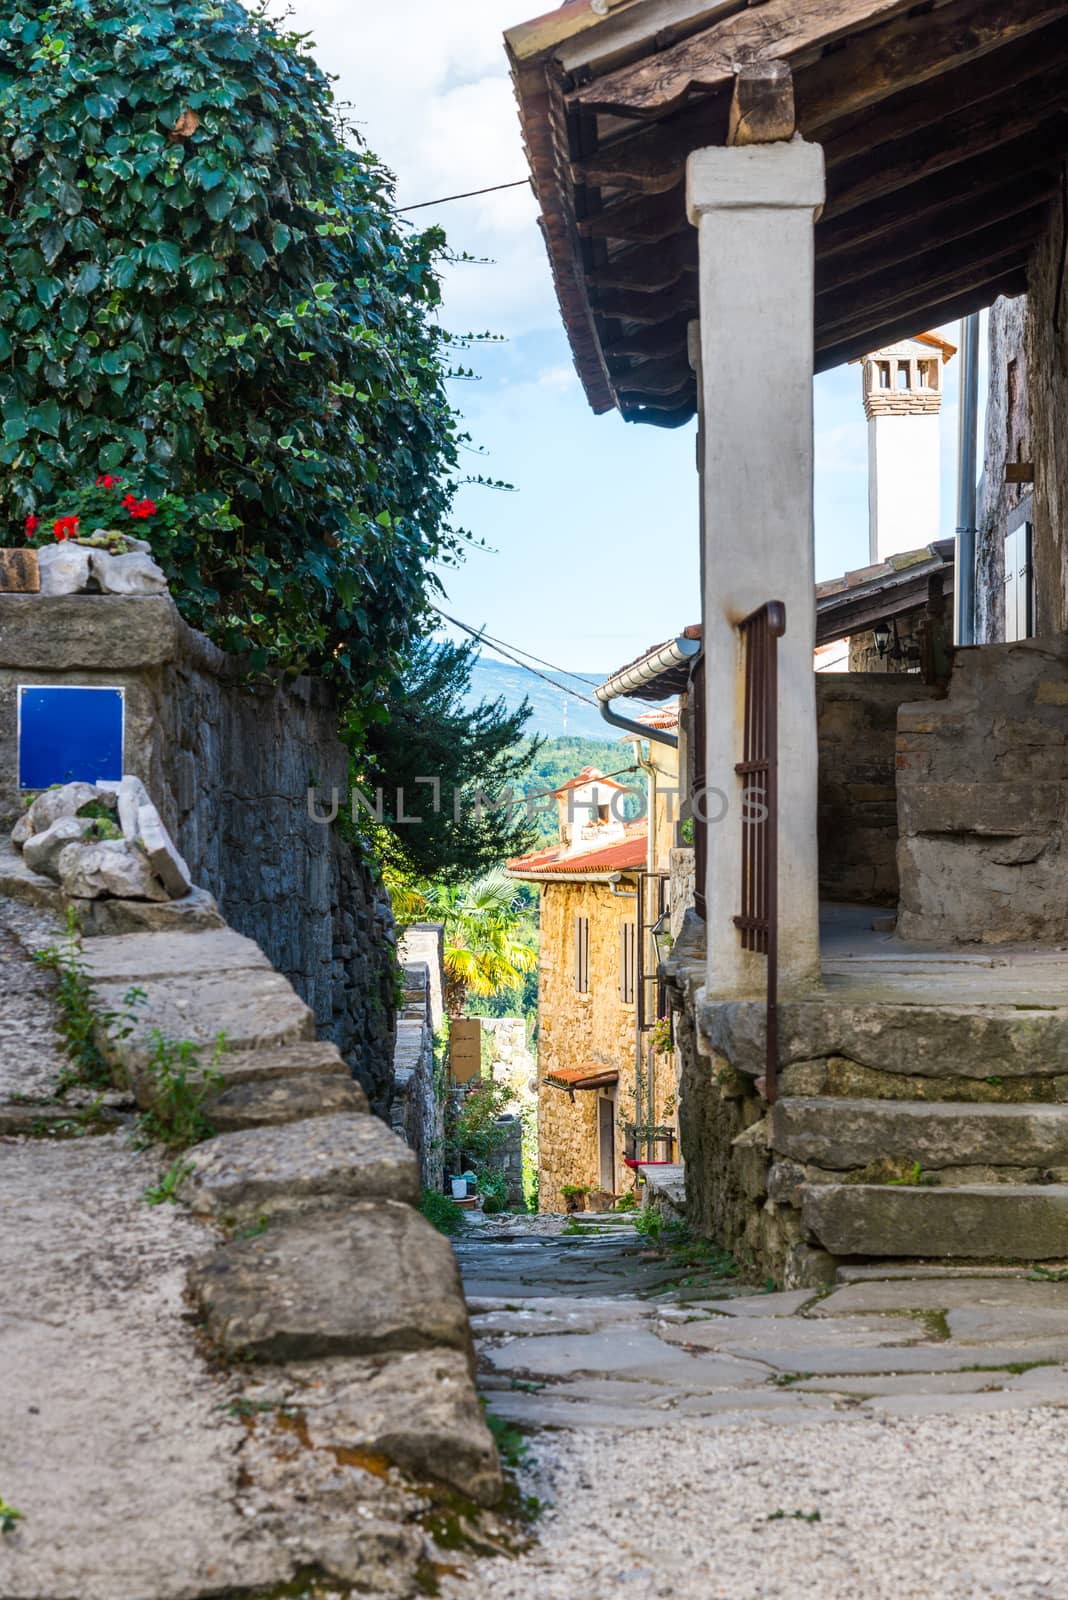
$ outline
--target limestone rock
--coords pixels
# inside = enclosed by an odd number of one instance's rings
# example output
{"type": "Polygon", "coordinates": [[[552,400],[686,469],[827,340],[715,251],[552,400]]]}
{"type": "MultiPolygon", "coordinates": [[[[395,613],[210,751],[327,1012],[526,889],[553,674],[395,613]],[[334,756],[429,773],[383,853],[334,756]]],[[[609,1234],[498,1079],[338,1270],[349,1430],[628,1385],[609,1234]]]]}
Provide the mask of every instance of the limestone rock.
{"type": "Polygon", "coordinates": [[[341,1113],[368,1113],[369,1108],[365,1093],[347,1072],[332,1076],[299,1075],[235,1084],[208,1098],[203,1109],[218,1135],[241,1130],[271,1128],[312,1118],[331,1116],[341,1113]]]}
{"type": "MultiPolygon", "coordinates": [[[[256,1128],[222,1135],[199,1146],[188,1155],[189,1173],[182,1185],[182,1197],[195,1213],[234,1220],[301,1211],[328,1201],[379,1199],[418,1204],[420,1189],[416,1155],[377,1118],[352,1113],[318,1117],[271,1128],[256,1128]]],[[[325,1080],[304,1080],[315,1088],[325,1080]]]]}
{"type": "Polygon", "coordinates": [[[32,835],[23,846],[23,859],[31,870],[57,880],[59,876],[59,859],[64,849],[69,845],[83,840],[93,826],[93,819],[74,816],[58,817],[44,832],[32,835]]]}
{"type": "Polygon", "coordinates": [[[208,1334],[225,1356],[262,1361],[370,1355],[445,1347],[461,1351],[473,1366],[471,1339],[457,1265],[449,1243],[413,1208],[393,1202],[359,1201],[337,1214],[318,1213],[274,1227],[255,1237],[233,1240],[190,1271],[190,1287],[205,1316],[208,1334]]]}
{"type": "Polygon", "coordinates": [[[38,796],[27,813],[31,835],[43,833],[60,817],[75,816],[83,806],[99,799],[104,798],[93,784],[78,781],[47,790],[38,796]]]}
{"type": "Polygon", "coordinates": [[[475,1392],[464,1356],[452,1349],[395,1355],[380,1365],[354,1361],[335,1361],[328,1365],[299,1371],[305,1381],[293,1399],[302,1409],[313,1449],[378,1454],[418,1478],[432,1478],[451,1485],[467,1498],[484,1505],[495,1505],[504,1488],[496,1450],[475,1392]]]}
{"type": "Polygon", "coordinates": [[[195,886],[183,899],[155,902],[113,899],[82,902],[79,911],[80,925],[85,936],[117,936],[130,933],[187,932],[223,928],[224,922],[215,900],[206,890],[195,886]]]}
{"type": "Polygon", "coordinates": [[[903,1156],[929,1170],[982,1164],[1006,1168],[1068,1164],[1068,1108],[1058,1105],[972,1105],[959,1103],[874,1101],[859,1099],[803,1099],[781,1098],[771,1114],[774,1149],[792,1159],[839,1171],[862,1168],[884,1156],[903,1156]]]}
{"type": "Polygon", "coordinates": [[[140,807],[151,803],[149,794],[140,778],[127,774],[122,777],[116,792],[119,823],[125,839],[132,841],[138,837],[140,807]]]}
{"type": "Polygon", "coordinates": [[[60,543],[43,546],[38,553],[40,580],[40,594],[47,596],[61,596],[83,594],[88,589],[91,573],[91,551],[70,541],[60,543]]]}
{"type": "Polygon", "coordinates": [[[187,894],[192,886],[190,870],[175,846],[155,806],[149,802],[138,807],[138,838],[151,867],[174,899],[180,899],[187,894]]]}
{"type": "Polygon", "coordinates": [[[65,893],[75,898],[92,899],[108,896],[125,899],[163,900],[168,898],[166,890],[152,872],[146,860],[130,850],[126,841],[109,841],[88,844],[68,844],[59,856],[58,869],[60,882],[65,893]]]}
{"type": "Polygon", "coordinates": [[[90,568],[92,576],[103,594],[127,596],[139,596],[167,594],[166,575],[147,552],[135,551],[121,555],[113,555],[101,550],[93,550],[90,554],[90,568]]]}
{"type": "Polygon", "coordinates": [[[18,851],[23,848],[27,840],[33,836],[33,829],[29,812],[28,810],[17,820],[11,832],[11,843],[18,851]]]}

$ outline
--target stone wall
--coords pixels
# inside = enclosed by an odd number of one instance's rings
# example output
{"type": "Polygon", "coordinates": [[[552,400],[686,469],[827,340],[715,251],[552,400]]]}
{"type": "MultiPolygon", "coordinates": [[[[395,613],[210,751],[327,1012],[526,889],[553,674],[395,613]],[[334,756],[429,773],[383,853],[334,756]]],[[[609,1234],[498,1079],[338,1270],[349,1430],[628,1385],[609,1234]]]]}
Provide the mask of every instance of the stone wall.
{"type": "Polygon", "coordinates": [[[1056,945],[1068,940],[1068,840],[1065,809],[1068,777],[1068,637],[1056,637],[958,651],[948,698],[900,708],[898,746],[899,859],[901,892],[898,933],[907,939],[994,943],[1023,940],[1056,945]]]}
{"type": "Polygon", "coordinates": [[[1031,454],[1035,467],[1034,561],[1037,635],[1044,636],[1068,630],[1068,577],[1064,557],[1065,530],[1068,525],[1068,320],[1063,303],[1064,216],[1055,208],[1030,266],[1028,304],[1025,337],[1027,384],[1031,430],[1031,454]]]}
{"type": "Polygon", "coordinates": [[[433,1023],[433,977],[426,962],[404,962],[404,1004],[398,1021],[394,1061],[391,1118],[393,1129],[417,1155],[423,1187],[440,1192],[444,1190],[444,1077],[438,1066],[433,1023]]]}
{"type": "Polygon", "coordinates": [[[257,941],[312,1009],[320,1037],[335,1041],[379,1112],[386,1112],[391,1092],[395,997],[392,917],[387,898],[339,828],[312,821],[306,804],[309,784],[344,796],[348,789],[347,755],[336,736],[336,712],[325,686],[305,679],[285,688],[250,687],[239,682],[234,662],[182,622],[172,602],[164,597],[131,599],[96,595],[49,597],[0,594],[0,826],[21,812],[16,763],[16,684],[107,684],[124,688],[126,701],[125,770],[142,777],[198,882],[213,892],[231,926],[257,941]]]}
{"type": "Polygon", "coordinates": [[[1026,297],[997,300],[989,315],[989,373],[986,408],[983,475],[978,517],[976,597],[977,605],[977,639],[984,642],[1004,641],[1005,540],[1017,511],[1031,493],[1031,486],[1005,482],[1007,464],[1032,460],[1033,448],[1026,345],[1028,303],[1026,297]]]}
{"type": "Polygon", "coordinates": [[[819,752],[818,827],[821,896],[831,900],[894,905],[898,895],[897,846],[898,834],[895,771],[898,707],[908,701],[928,698],[931,692],[919,677],[901,674],[839,673],[816,675],[819,752]]]}

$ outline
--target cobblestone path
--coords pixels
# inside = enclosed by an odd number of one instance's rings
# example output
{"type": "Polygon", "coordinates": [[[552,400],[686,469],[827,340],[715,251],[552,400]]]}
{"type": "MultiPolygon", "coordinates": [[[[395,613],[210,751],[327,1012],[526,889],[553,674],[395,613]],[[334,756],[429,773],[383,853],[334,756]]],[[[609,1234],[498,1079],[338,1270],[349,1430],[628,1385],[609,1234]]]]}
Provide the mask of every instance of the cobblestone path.
{"type": "Polygon", "coordinates": [[[584,1236],[550,1236],[545,1218],[528,1228],[514,1220],[471,1231],[458,1246],[478,1338],[482,1388],[492,1411],[529,1435],[521,1485],[545,1503],[530,1550],[519,1560],[473,1559],[445,1591],[451,1598],[491,1592],[501,1600],[618,1600],[618,1596],[742,1600],[1026,1600],[1064,1596],[1068,1547],[1065,1488],[1068,1476],[1068,1282],[1038,1281],[1025,1271],[900,1279],[861,1274],[832,1291],[753,1294],[667,1252],[658,1261],[625,1224],[610,1232],[595,1218],[584,1236]]]}

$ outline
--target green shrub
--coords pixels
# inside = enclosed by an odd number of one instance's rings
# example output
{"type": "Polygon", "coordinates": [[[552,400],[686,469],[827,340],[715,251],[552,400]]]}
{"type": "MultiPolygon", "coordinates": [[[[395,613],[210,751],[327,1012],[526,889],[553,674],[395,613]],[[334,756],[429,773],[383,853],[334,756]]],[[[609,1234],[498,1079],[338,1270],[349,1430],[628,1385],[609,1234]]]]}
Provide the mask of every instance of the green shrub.
{"type": "Polygon", "coordinates": [[[420,1208],[423,1215],[440,1232],[448,1236],[452,1236],[460,1232],[464,1225],[463,1213],[451,1198],[436,1190],[424,1188],[421,1199],[420,1208]]]}
{"type": "Polygon", "coordinates": [[[507,1204],[507,1184],[504,1174],[498,1171],[486,1170],[478,1177],[478,1189],[481,1196],[483,1213],[495,1214],[505,1211],[507,1204]]]}

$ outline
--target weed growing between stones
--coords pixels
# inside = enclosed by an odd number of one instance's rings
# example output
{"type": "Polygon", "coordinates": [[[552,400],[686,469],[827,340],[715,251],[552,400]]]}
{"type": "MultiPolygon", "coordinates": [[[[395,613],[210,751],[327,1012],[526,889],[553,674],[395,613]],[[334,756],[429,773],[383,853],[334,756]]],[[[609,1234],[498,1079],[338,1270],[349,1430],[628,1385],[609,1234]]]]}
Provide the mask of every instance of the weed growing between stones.
{"type": "Polygon", "coordinates": [[[1030,1281],[1051,1282],[1063,1282],[1068,1281],[1068,1268],[1050,1268],[1040,1264],[1035,1264],[1030,1275],[1030,1281]]]}
{"type": "Polygon", "coordinates": [[[189,1041],[175,1041],[156,1028],[148,1037],[152,1052],[146,1069],[153,1082],[151,1109],[143,1113],[139,1120],[140,1142],[159,1142],[170,1149],[183,1150],[213,1136],[215,1130],[205,1109],[205,1103],[221,1086],[224,1080],[217,1066],[226,1048],[226,1036],[221,1032],[214,1042],[210,1067],[201,1070],[198,1046],[189,1041]]]}
{"type": "Polygon", "coordinates": [[[179,1158],[172,1165],[159,1183],[146,1189],[144,1197],[147,1203],[154,1206],[167,1203],[177,1203],[179,1186],[186,1176],[194,1170],[192,1164],[179,1158]]]}
{"type": "Polygon", "coordinates": [[[7,1503],[5,1499],[0,1494],[0,1535],[9,1535],[16,1531],[17,1524],[25,1519],[23,1514],[15,1508],[7,1503]]]}
{"type": "Polygon", "coordinates": [[[515,1471],[523,1464],[528,1452],[528,1443],[522,1431],[512,1423],[494,1414],[488,1407],[487,1401],[483,1398],[480,1402],[483,1406],[486,1422],[495,1441],[503,1465],[515,1471]]]}
{"type": "Polygon", "coordinates": [[[122,1012],[100,1010],[82,957],[79,925],[74,909],[68,911],[66,937],[61,942],[34,953],[35,962],[57,973],[58,979],[59,1031],[72,1066],[62,1073],[55,1092],[58,1099],[78,1084],[106,1090],[112,1086],[112,1067],[108,1056],[99,1041],[101,1036],[116,1043],[129,1036],[135,1024],[135,1010],[146,998],[144,990],[133,986],[124,997],[122,1012]]]}

